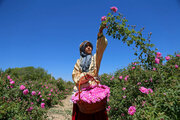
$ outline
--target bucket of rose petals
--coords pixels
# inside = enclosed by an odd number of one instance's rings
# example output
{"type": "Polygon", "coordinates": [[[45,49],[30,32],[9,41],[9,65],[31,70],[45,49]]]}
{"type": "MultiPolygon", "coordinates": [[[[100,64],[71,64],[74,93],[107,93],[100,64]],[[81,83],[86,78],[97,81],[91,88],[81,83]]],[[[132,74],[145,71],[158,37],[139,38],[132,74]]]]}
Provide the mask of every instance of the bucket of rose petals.
{"type": "Polygon", "coordinates": [[[77,103],[78,106],[80,111],[83,113],[88,114],[92,114],[100,111],[106,109],[107,102],[109,99],[110,93],[110,89],[109,87],[104,85],[100,85],[99,82],[98,82],[94,79],[95,78],[87,74],[86,76],[83,76],[90,81],[94,81],[98,84],[94,85],[91,85],[87,87],[83,88],[80,91],[80,81],[83,79],[80,79],[79,84],[79,91],[78,91],[73,95],[71,99],[72,99],[73,103],[77,103]]]}

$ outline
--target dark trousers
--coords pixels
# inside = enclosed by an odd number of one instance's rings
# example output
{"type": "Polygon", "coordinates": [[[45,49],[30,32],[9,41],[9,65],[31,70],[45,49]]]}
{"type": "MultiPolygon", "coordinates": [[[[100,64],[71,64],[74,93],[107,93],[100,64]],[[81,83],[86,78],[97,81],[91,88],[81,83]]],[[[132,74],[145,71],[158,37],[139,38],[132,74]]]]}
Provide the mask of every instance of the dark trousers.
{"type": "Polygon", "coordinates": [[[108,118],[106,109],[103,110],[99,112],[91,114],[85,114],[79,111],[78,105],[77,104],[73,104],[73,105],[72,120],[108,120],[108,118]]]}

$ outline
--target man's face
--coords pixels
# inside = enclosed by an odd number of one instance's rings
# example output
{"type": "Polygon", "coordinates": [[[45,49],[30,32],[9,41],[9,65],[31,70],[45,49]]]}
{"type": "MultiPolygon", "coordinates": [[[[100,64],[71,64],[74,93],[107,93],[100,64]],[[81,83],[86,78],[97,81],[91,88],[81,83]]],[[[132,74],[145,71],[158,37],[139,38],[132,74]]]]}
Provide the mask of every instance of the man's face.
{"type": "Polygon", "coordinates": [[[85,46],[85,51],[87,54],[91,54],[92,52],[92,48],[88,42],[85,46]]]}

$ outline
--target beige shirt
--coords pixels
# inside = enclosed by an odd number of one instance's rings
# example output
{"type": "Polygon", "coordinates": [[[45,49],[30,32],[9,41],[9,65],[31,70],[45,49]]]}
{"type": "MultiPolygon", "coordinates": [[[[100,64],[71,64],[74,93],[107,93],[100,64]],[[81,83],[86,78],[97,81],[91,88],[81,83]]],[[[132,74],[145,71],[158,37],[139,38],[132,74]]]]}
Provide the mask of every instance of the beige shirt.
{"type": "MultiPolygon", "coordinates": [[[[107,40],[103,34],[102,32],[99,36],[103,35],[103,37],[99,38],[98,40],[97,38],[96,47],[96,53],[92,56],[91,61],[90,67],[89,68],[89,72],[82,72],[80,66],[80,60],[78,59],[74,67],[74,69],[72,73],[72,78],[73,80],[76,84],[76,86],[74,86],[74,94],[78,89],[78,84],[81,77],[87,74],[92,75],[90,76],[94,76],[94,77],[97,81],[99,81],[95,78],[98,77],[98,74],[100,67],[101,60],[105,49],[108,43],[107,40]]],[[[97,83],[95,82],[89,81],[89,82],[82,85],[81,84],[81,88],[91,85],[93,85],[97,83]]]]}

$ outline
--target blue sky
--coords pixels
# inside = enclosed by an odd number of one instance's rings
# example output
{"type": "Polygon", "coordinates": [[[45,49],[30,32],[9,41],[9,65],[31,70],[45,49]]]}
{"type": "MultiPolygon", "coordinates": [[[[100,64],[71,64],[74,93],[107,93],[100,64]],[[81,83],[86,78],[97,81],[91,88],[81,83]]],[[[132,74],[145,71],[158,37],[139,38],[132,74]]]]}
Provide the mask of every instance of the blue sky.
{"type": "MultiPolygon", "coordinates": [[[[0,67],[4,70],[8,68],[22,67],[31,66],[44,68],[56,78],[60,77],[67,81],[72,81],[72,72],[77,59],[79,59],[79,44],[85,40],[88,40],[93,43],[94,47],[95,48],[97,35],[101,17],[110,12],[110,7],[115,6],[118,8],[118,12],[120,12],[127,18],[130,25],[137,25],[137,30],[140,28],[145,27],[143,34],[146,35],[150,32],[152,32],[151,42],[156,45],[156,46],[164,57],[168,54],[172,54],[180,49],[180,0],[50,0],[0,0],[0,49],[1,53],[0,62],[0,67]]],[[[132,47],[128,47],[118,40],[112,38],[105,34],[106,30],[104,33],[108,41],[108,45],[104,53],[99,74],[106,73],[114,73],[117,69],[125,67],[136,58],[133,54],[134,52],[132,47]]],[[[95,52],[94,48],[93,55],[95,52]]]]}

